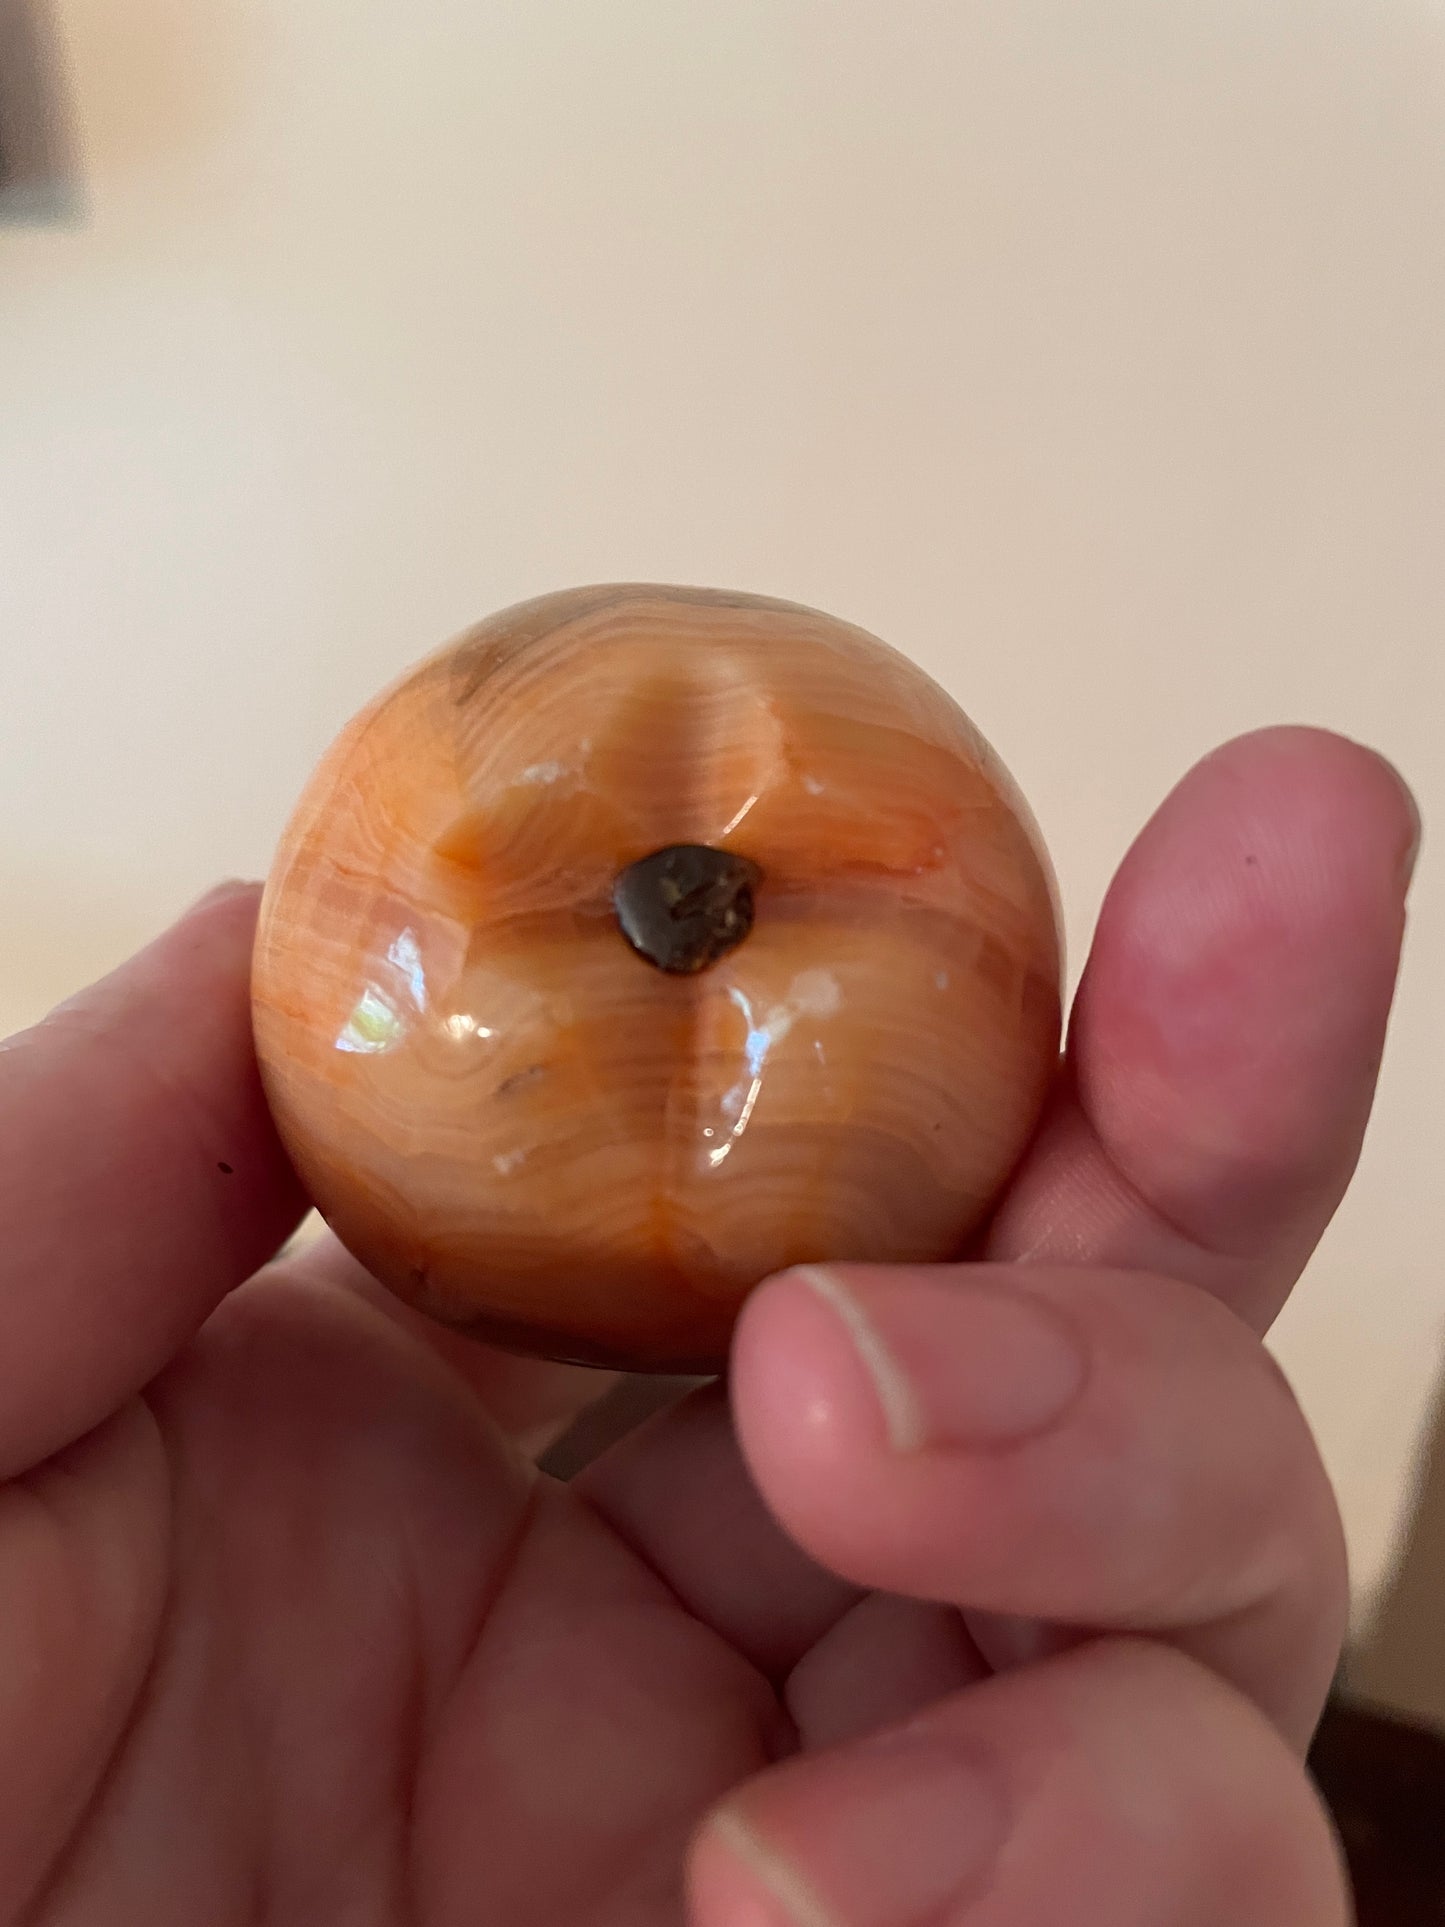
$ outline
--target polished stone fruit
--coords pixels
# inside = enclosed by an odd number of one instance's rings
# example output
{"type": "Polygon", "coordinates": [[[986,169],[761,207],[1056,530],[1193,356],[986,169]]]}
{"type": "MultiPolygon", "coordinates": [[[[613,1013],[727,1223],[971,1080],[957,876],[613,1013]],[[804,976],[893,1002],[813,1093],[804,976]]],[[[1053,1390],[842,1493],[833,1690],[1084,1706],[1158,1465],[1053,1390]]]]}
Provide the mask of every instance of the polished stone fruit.
{"type": "Polygon", "coordinates": [[[867,634],[811,610],[746,595],[624,585],[559,593],[502,612],[409,673],[348,725],[317,770],[284,837],[265,896],[255,956],[253,1014],[263,1076],[278,1126],[317,1205],[350,1250],[403,1299],[501,1344],[567,1359],[658,1369],[707,1369],[722,1360],[740,1300],[759,1279],[793,1263],[833,1259],[934,1260],[953,1254],[986,1214],[1034,1125],[1059,1047],[1059,940],[1052,877],[1027,810],[993,753],[949,697],[907,660],[867,634]]]}

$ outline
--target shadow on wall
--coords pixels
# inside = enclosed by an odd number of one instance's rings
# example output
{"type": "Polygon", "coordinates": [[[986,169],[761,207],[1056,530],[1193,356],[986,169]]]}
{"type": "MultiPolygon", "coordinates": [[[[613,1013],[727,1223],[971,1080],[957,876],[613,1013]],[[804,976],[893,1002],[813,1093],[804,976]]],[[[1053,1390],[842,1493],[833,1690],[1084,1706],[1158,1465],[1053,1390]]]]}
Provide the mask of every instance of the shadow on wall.
{"type": "Polygon", "coordinates": [[[0,225],[44,221],[75,221],[86,214],[85,178],[122,182],[170,164],[178,155],[193,161],[210,150],[210,133],[235,104],[265,33],[259,9],[195,6],[191,0],[135,0],[87,8],[76,60],[71,60],[47,0],[0,0],[0,225]]]}
{"type": "Polygon", "coordinates": [[[54,35],[33,0],[0,0],[0,221],[11,222],[69,219],[78,215],[80,205],[64,70],[54,35]]]}
{"type": "Polygon", "coordinates": [[[1359,1649],[1351,1655],[1347,1671],[1348,1690],[1360,1699],[1397,1709],[1445,1729],[1445,1379],[1442,1375],[1415,1494],[1409,1527],[1382,1603],[1359,1649]]]}

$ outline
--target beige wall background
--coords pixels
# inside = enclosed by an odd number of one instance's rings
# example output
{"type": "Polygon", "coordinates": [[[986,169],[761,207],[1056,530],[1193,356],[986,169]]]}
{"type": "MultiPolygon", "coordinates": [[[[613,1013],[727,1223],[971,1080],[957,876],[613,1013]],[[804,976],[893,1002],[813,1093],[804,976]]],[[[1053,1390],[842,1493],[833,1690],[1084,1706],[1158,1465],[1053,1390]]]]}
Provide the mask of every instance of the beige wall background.
{"type": "MultiPolygon", "coordinates": [[[[0,1026],[17,1026],[127,950],[221,872],[260,872],[310,763],[345,717],[405,662],[492,607],[560,583],[635,576],[747,587],[821,604],[897,641],[949,685],[997,744],[1035,804],[1056,855],[1077,959],[1108,875],[1135,827],[1186,764],[1226,734],[1279,718],[1323,722],[1384,747],[1445,819],[1445,11],[1437,0],[423,0],[59,0],[53,9],[84,189],[72,224],[0,228],[0,1026]]],[[[1428,840],[1390,1059],[1360,1182],[1277,1337],[1341,1487],[1366,1622],[1391,1571],[1445,1348],[1441,889],[1428,840]]]]}

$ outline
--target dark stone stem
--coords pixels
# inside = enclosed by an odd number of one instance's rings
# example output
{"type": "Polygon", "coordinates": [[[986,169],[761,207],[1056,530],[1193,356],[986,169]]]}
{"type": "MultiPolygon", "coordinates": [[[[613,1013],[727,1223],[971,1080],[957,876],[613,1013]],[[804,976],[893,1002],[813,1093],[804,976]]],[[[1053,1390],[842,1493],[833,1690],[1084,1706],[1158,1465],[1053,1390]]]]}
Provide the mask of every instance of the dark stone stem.
{"type": "Polygon", "coordinates": [[[740,944],[752,929],[755,912],[754,891],[763,878],[760,868],[745,857],[707,846],[673,844],[633,863],[620,873],[613,888],[613,905],[623,935],[639,954],[668,974],[696,974],[740,944]]]}

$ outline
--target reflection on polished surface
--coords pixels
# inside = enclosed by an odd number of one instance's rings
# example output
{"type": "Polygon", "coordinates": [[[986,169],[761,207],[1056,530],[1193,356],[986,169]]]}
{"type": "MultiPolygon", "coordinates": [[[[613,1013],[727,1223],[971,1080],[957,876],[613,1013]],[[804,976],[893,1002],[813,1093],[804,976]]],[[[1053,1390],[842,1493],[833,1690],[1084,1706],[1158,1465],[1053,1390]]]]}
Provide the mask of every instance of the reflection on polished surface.
{"type": "Polygon", "coordinates": [[[945,1257],[979,1222],[1031,1130],[1058,1047],[1059,963],[1055,895],[1037,834],[1007,775],[962,712],[922,672],[870,636],[814,612],[757,598],[643,586],[571,591],[506,611],[421,665],[352,722],[323,761],[290,824],[269,883],[256,950],[254,1015],[263,1070],[276,1118],[318,1205],[357,1255],[408,1300],[503,1342],[574,1358],[678,1370],[716,1365],[746,1289],[786,1264],[830,1258],[945,1257]]]}

